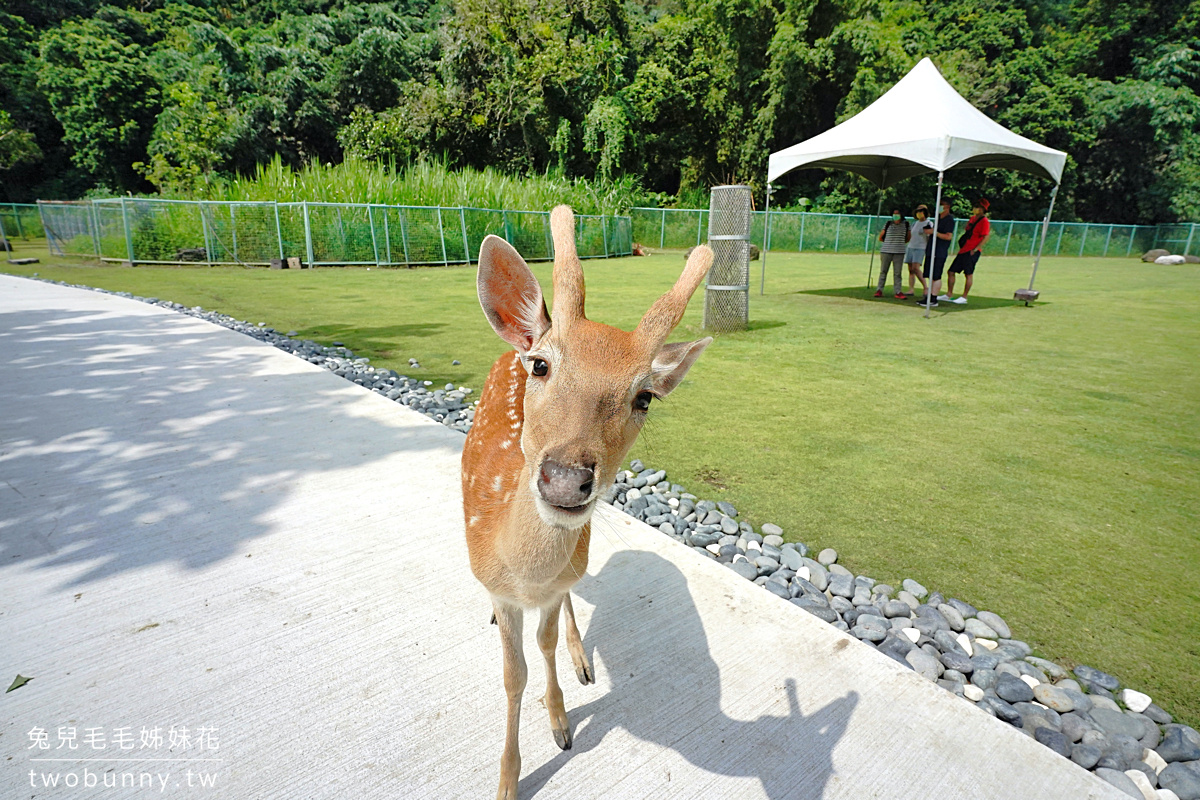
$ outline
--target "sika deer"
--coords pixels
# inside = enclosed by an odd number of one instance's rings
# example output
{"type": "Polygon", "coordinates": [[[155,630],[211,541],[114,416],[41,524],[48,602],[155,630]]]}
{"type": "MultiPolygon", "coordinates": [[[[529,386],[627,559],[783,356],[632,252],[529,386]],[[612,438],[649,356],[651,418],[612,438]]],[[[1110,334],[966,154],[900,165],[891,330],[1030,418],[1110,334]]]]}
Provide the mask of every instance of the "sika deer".
{"type": "Polygon", "coordinates": [[[536,639],[546,662],[547,688],[544,699],[556,744],[569,750],[572,739],[555,665],[560,606],[565,619],[567,646],[581,684],[595,682],[573,614],[569,591],[587,569],[591,514],[643,425],[651,400],[673,391],[712,338],[686,343],[663,344],[713,261],[709,248],[696,247],[677,283],[652,306],[632,333],[593,322],[584,317],[584,280],[575,245],[573,212],[563,205],[552,211],[551,224],[555,248],[553,320],[547,313],[540,286],[515,248],[496,236],[487,236],[480,249],[477,285],[481,305],[496,334],[516,348],[495,361],[485,384],[462,458],[462,488],[471,571],[489,592],[501,638],[508,708],[498,798],[516,799],[520,762],[518,737],[521,700],[528,674],[523,649],[523,615],[526,608],[542,610],[536,639]]]}

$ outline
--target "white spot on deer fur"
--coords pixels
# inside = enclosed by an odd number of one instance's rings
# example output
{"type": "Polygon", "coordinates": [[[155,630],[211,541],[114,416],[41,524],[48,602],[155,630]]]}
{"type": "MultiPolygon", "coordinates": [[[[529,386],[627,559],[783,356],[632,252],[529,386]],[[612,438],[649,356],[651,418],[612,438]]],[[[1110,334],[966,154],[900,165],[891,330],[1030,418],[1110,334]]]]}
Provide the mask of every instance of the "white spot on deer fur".
{"type": "Polygon", "coordinates": [[[508,492],[504,497],[504,502],[510,502],[513,496],[513,492],[508,492]]]}
{"type": "Polygon", "coordinates": [[[474,526],[478,522],[479,518],[478,516],[472,516],[468,521],[467,526],[474,526]]]}
{"type": "Polygon", "coordinates": [[[511,447],[514,440],[510,438],[502,441],[498,446],[502,449],[508,449],[511,447]]]}
{"type": "Polygon", "coordinates": [[[499,491],[502,485],[503,481],[502,476],[498,475],[494,477],[493,486],[493,490],[499,491]]]}

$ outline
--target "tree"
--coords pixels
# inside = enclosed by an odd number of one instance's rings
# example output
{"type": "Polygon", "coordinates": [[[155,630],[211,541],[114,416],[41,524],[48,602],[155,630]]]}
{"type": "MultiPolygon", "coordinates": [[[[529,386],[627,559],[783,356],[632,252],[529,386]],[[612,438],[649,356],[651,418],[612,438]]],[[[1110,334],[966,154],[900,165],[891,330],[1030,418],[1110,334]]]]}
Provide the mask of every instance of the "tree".
{"type": "Polygon", "coordinates": [[[18,164],[25,162],[34,162],[40,159],[42,154],[33,135],[15,126],[9,114],[0,108],[0,171],[6,171],[18,164]]]}
{"type": "MultiPolygon", "coordinates": [[[[224,159],[231,123],[229,116],[219,110],[216,102],[203,100],[199,92],[189,82],[178,82],[166,88],[166,108],[159,115],[149,149],[151,159],[148,165],[138,161],[132,165],[160,190],[188,195],[198,193],[212,185],[217,165],[224,159]]],[[[210,69],[205,71],[205,76],[212,76],[210,69]]]]}

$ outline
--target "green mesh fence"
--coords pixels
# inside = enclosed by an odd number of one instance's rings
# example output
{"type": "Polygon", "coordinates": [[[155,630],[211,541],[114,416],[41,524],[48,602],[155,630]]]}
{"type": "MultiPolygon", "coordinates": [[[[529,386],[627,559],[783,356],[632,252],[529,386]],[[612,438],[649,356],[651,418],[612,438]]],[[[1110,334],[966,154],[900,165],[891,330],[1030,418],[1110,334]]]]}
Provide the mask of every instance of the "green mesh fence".
{"type": "MultiPolygon", "coordinates": [[[[53,252],[137,263],[189,263],[265,265],[276,259],[297,257],[307,264],[403,266],[473,263],[485,236],[497,235],[512,243],[527,260],[545,260],[554,257],[547,212],[357,204],[183,201],[135,198],[116,198],[102,200],[63,202],[40,201],[36,207],[37,233],[44,233],[53,252]]],[[[577,246],[582,259],[632,254],[632,224],[629,216],[577,216],[577,246]]],[[[0,206],[0,224],[4,223],[4,206],[0,206]]]]}
{"type": "MultiPolygon", "coordinates": [[[[1048,226],[1045,255],[1128,257],[1159,247],[1181,254],[1200,253],[1200,233],[1193,224],[1146,226],[1053,222],[1048,226]]],[[[821,253],[866,253],[872,249],[872,234],[876,235],[888,218],[865,215],[847,215],[772,211],[770,215],[770,250],[821,253]]],[[[707,212],[694,209],[668,209],[636,208],[631,211],[631,227],[633,240],[644,246],[663,248],[689,248],[706,241],[707,212]]],[[[991,220],[992,232],[988,245],[988,252],[1003,255],[1034,255],[1043,226],[1040,221],[991,220]]],[[[766,237],[766,213],[755,212],[750,241],[762,248],[766,237]]],[[[966,220],[957,220],[956,237],[966,220]]]]}
{"type": "Polygon", "coordinates": [[[0,232],[7,238],[25,240],[36,239],[45,237],[42,221],[36,204],[0,203],[0,232]]]}

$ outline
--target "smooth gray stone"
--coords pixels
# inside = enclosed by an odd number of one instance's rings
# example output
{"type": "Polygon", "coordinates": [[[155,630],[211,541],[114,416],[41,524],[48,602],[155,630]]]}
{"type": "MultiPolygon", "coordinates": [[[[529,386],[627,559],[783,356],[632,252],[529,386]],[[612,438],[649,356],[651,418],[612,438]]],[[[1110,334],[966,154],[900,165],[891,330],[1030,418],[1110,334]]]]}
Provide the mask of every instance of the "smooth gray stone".
{"type": "Polygon", "coordinates": [[[832,548],[824,548],[818,555],[817,560],[821,565],[826,566],[832,565],[837,561],[838,555],[837,551],[832,548]]]}
{"type": "Polygon", "coordinates": [[[950,598],[946,602],[956,609],[963,618],[966,619],[974,617],[978,614],[978,610],[970,604],[955,598],[950,598]]]}
{"type": "Polygon", "coordinates": [[[851,633],[861,640],[865,640],[873,642],[882,642],[886,635],[883,631],[865,628],[857,624],[851,629],[851,633]]]}
{"type": "Polygon", "coordinates": [[[1092,702],[1094,708],[1100,708],[1116,712],[1121,712],[1121,710],[1113,698],[1104,694],[1093,693],[1088,695],[1092,702]]]}
{"type": "Polygon", "coordinates": [[[733,556],[738,554],[739,552],[735,544],[725,544],[720,546],[718,556],[733,556]]]}
{"type": "Polygon", "coordinates": [[[844,614],[849,612],[854,609],[848,599],[835,595],[828,600],[831,607],[840,614],[844,614]]]}
{"type": "Polygon", "coordinates": [[[894,588],[886,584],[878,583],[872,587],[872,594],[879,596],[883,600],[888,599],[895,592],[894,588]]]}
{"type": "Polygon", "coordinates": [[[831,575],[836,574],[845,575],[853,580],[853,573],[847,568],[839,564],[835,564],[828,565],[828,569],[831,575]]]}
{"type": "Polygon", "coordinates": [[[1015,678],[1019,678],[1021,674],[1011,662],[1001,662],[995,669],[998,674],[1008,675],[1015,678]]]}
{"type": "Polygon", "coordinates": [[[781,550],[777,547],[772,546],[764,543],[761,547],[762,554],[773,558],[777,561],[781,561],[781,550]]]}
{"type": "Polygon", "coordinates": [[[941,630],[935,632],[932,638],[939,649],[943,652],[954,652],[960,654],[965,658],[969,658],[957,640],[954,633],[950,631],[941,630]]]}
{"type": "Polygon", "coordinates": [[[1141,772],[1146,776],[1147,780],[1152,788],[1157,788],[1158,784],[1158,775],[1154,768],[1141,761],[1137,761],[1130,765],[1130,770],[1136,770],[1141,772]]]}
{"type": "Polygon", "coordinates": [[[1079,665],[1072,670],[1078,678],[1101,687],[1111,692],[1115,691],[1120,685],[1119,681],[1116,677],[1086,665],[1079,665]]]}
{"type": "Polygon", "coordinates": [[[977,638],[995,639],[997,635],[994,629],[977,619],[973,618],[969,618],[965,620],[965,631],[969,634],[977,638]]]}
{"type": "Polygon", "coordinates": [[[865,587],[857,584],[854,589],[854,593],[851,599],[853,604],[856,606],[865,606],[870,604],[870,597],[869,590],[865,587]]]}
{"type": "Polygon", "coordinates": [[[887,619],[901,617],[906,619],[911,616],[912,611],[908,605],[902,601],[898,600],[889,600],[883,604],[882,609],[887,619]]]}
{"type": "Polygon", "coordinates": [[[854,626],[857,622],[857,620],[861,612],[858,608],[852,606],[851,609],[842,613],[843,618],[849,625],[854,626]]]}
{"type": "Polygon", "coordinates": [[[1002,637],[998,643],[1002,646],[1006,646],[1015,649],[1021,653],[1020,659],[1024,659],[1032,654],[1032,647],[1024,641],[1006,637],[1002,637]]]}
{"type": "Polygon", "coordinates": [[[849,632],[849,627],[844,621],[840,619],[833,623],[833,627],[834,627],[843,632],[849,632]]]}
{"type": "Polygon", "coordinates": [[[1034,697],[1033,691],[1025,682],[1006,674],[1000,674],[996,687],[996,694],[1002,699],[1011,703],[1032,701],[1034,697]]]}
{"type": "Polygon", "coordinates": [[[1016,660],[1007,663],[1012,663],[1017,670],[1019,674],[1029,676],[1035,679],[1040,683],[1049,683],[1049,679],[1043,672],[1032,665],[1020,660],[1016,660]]]}
{"type": "Polygon", "coordinates": [[[1032,688],[1036,701],[1058,712],[1063,713],[1074,711],[1075,705],[1066,691],[1047,683],[1042,683],[1032,688]]]}
{"type": "Polygon", "coordinates": [[[965,685],[967,682],[967,676],[959,671],[950,668],[946,668],[942,674],[942,679],[956,682],[965,685]]]}
{"type": "Polygon", "coordinates": [[[849,599],[853,594],[853,584],[852,579],[848,576],[835,574],[830,576],[829,585],[829,590],[833,595],[849,599]]]}
{"type": "Polygon", "coordinates": [[[838,614],[832,609],[817,602],[812,597],[804,596],[805,597],[793,598],[791,602],[816,617],[828,623],[834,623],[839,621],[838,614]]]}
{"type": "Polygon", "coordinates": [[[778,526],[772,523],[766,523],[761,526],[761,531],[764,536],[782,536],[783,530],[778,526]]]}
{"type": "Polygon", "coordinates": [[[936,625],[938,630],[950,631],[950,627],[944,616],[935,608],[927,604],[921,604],[915,611],[915,615],[933,621],[936,625]]]}
{"type": "Polygon", "coordinates": [[[723,517],[720,522],[720,530],[725,534],[733,535],[739,532],[739,527],[735,521],[728,517],[723,517]]]}
{"type": "Polygon", "coordinates": [[[890,634],[879,644],[877,649],[901,662],[907,663],[905,659],[907,653],[917,648],[916,646],[903,637],[890,634]]]}
{"type": "Polygon", "coordinates": [[[1150,720],[1150,726],[1146,729],[1146,733],[1143,737],[1139,738],[1139,742],[1147,749],[1156,750],[1161,741],[1162,733],[1158,725],[1150,720]]]}
{"type": "Polygon", "coordinates": [[[823,605],[828,606],[829,602],[825,597],[823,593],[816,588],[812,583],[803,579],[798,576],[794,576],[791,580],[791,585],[801,594],[811,596],[823,605]]]}
{"type": "Polygon", "coordinates": [[[1084,734],[1081,740],[1081,744],[1090,745],[1096,747],[1103,752],[1109,750],[1111,745],[1107,734],[1100,730],[1087,730],[1084,734]]]}
{"type": "Polygon", "coordinates": [[[1045,660],[1045,658],[1039,658],[1036,656],[1025,656],[1025,661],[1032,664],[1046,674],[1050,675],[1051,679],[1057,680],[1061,678],[1066,678],[1067,671],[1054,662],[1045,660]]]}
{"type": "Polygon", "coordinates": [[[1077,744],[1072,747],[1070,759],[1074,762],[1085,769],[1092,769],[1097,763],[1102,755],[1102,751],[1098,748],[1093,746],[1082,744],[1077,744]]]}
{"type": "Polygon", "coordinates": [[[933,658],[918,648],[906,653],[905,658],[909,665],[919,674],[931,681],[936,681],[939,676],[939,663],[933,658]]]}
{"type": "Polygon", "coordinates": [[[1121,734],[1110,737],[1110,752],[1117,753],[1126,764],[1132,764],[1140,761],[1144,749],[1141,745],[1135,738],[1121,734]]]}
{"type": "MultiPolygon", "coordinates": [[[[700,524],[709,526],[720,525],[722,519],[722,515],[714,510],[709,512],[702,518],[698,520],[700,524]]],[[[732,534],[734,532],[728,532],[732,534]]]]}
{"type": "Polygon", "coordinates": [[[995,697],[985,696],[984,701],[988,703],[997,717],[1002,720],[1019,728],[1023,727],[1023,720],[1019,712],[1009,704],[1000,699],[995,697]]]}
{"type": "Polygon", "coordinates": [[[792,570],[799,571],[803,566],[803,559],[799,553],[795,550],[790,548],[780,550],[780,560],[782,564],[792,570]]]}
{"type": "Polygon", "coordinates": [[[910,610],[915,610],[920,604],[919,599],[907,591],[902,589],[897,595],[897,599],[906,603],[910,608],[910,610]]]}
{"type": "Polygon", "coordinates": [[[790,600],[791,596],[789,591],[786,586],[781,585],[778,581],[772,580],[768,580],[764,586],[768,591],[785,600],[790,600]]]}
{"type": "Polygon", "coordinates": [[[727,502],[723,501],[718,501],[716,506],[721,512],[729,517],[738,517],[738,512],[736,508],[727,502]]]}
{"type": "Polygon", "coordinates": [[[1084,712],[1089,712],[1093,707],[1093,702],[1089,696],[1080,691],[1065,687],[1064,685],[1058,685],[1058,688],[1062,690],[1070,699],[1074,706],[1074,710],[1084,712]]]}
{"type": "Polygon", "coordinates": [[[1173,716],[1154,703],[1152,703],[1142,712],[1148,717],[1158,724],[1164,725],[1173,723],[1173,716]]]}
{"type": "Polygon", "coordinates": [[[1164,735],[1156,750],[1163,759],[1168,763],[1200,760],[1200,735],[1193,729],[1184,725],[1170,724],[1164,727],[1164,735]]]}
{"type": "Polygon", "coordinates": [[[1131,719],[1120,712],[1098,707],[1092,709],[1089,713],[1090,717],[1102,730],[1111,735],[1122,734],[1136,738],[1143,735],[1142,726],[1136,721],[1131,719]]]}
{"type": "Polygon", "coordinates": [[[1000,660],[982,648],[975,648],[975,652],[972,657],[972,661],[975,665],[976,669],[994,669],[1000,664],[1000,660]]]}
{"type": "Polygon", "coordinates": [[[1144,796],[1137,786],[1123,771],[1102,767],[1097,767],[1093,773],[1111,785],[1124,792],[1137,800],[1144,800],[1144,796]]]}
{"type": "Polygon", "coordinates": [[[747,561],[743,560],[731,564],[730,567],[734,572],[749,580],[754,580],[758,575],[758,568],[753,564],[747,561]]]}
{"type": "Polygon", "coordinates": [[[981,669],[977,667],[971,677],[971,683],[984,690],[993,689],[997,685],[999,677],[997,673],[991,669],[981,669]]]}
{"type": "Polygon", "coordinates": [[[1071,742],[1075,743],[1081,741],[1085,732],[1096,729],[1093,723],[1078,714],[1072,712],[1068,712],[1061,715],[1060,721],[1061,731],[1071,742]]]}
{"type": "Polygon", "coordinates": [[[755,565],[761,569],[766,569],[773,572],[780,569],[780,564],[773,558],[764,555],[753,559],[755,565]]]}
{"type": "MultiPolygon", "coordinates": [[[[875,630],[882,634],[886,634],[890,627],[885,619],[873,615],[865,614],[860,614],[856,623],[859,626],[869,630],[875,630]]],[[[882,637],[878,640],[882,641],[882,637]]]]}
{"type": "MultiPolygon", "coordinates": [[[[829,573],[823,568],[818,565],[818,569],[814,570],[810,567],[810,576],[809,580],[822,592],[828,588],[829,573]]],[[[817,562],[811,562],[815,564],[817,562]]]]}
{"type": "Polygon", "coordinates": [[[936,606],[937,610],[945,619],[950,628],[950,630],[957,633],[965,630],[965,620],[959,611],[947,603],[943,603],[936,606]]]}
{"type": "Polygon", "coordinates": [[[1011,638],[1011,632],[1008,626],[1000,616],[990,611],[979,611],[976,616],[979,620],[995,631],[998,637],[1006,639],[1011,638]]]}
{"type": "Polygon", "coordinates": [[[902,588],[908,592],[919,600],[925,598],[928,594],[928,590],[923,586],[914,580],[910,579],[906,579],[902,581],[902,588]]]}
{"type": "Polygon", "coordinates": [[[945,599],[941,592],[935,591],[930,593],[926,601],[928,604],[935,608],[945,602],[945,599]]]}
{"type": "Polygon", "coordinates": [[[963,692],[963,683],[949,679],[943,678],[936,681],[938,686],[950,692],[959,696],[962,696],[963,692]]]}
{"type": "Polygon", "coordinates": [[[1022,701],[1013,704],[1014,708],[1019,712],[1026,721],[1025,728],[1030,731],[1038,725],[1045,725],[1055,730],[1061,730],[1061,718],[1059,714],[1051,709],[1045,708],[1035,703],[1022,701]]]}
{"type": "Polygon", "coordinates": [[[1173,791],[1181,800],[1197,800],[1200,796],[1200,772],[1189,768],[1182,763],[1174,762],[1167,765],[1158,775],[1160,787],[1173,791]]]}
{"type": "Polygon", "coordinates": [[[911,622],[911,626],[919,631],[925,636],[932,638],[934,634],[940,630],[937,621],[927,616],[914,616],[911,622]]]}
{"type": "Polygon", "coordinates": [[[863,586],[869,590],[875,586],[876,582],[874,579],[864,575],[854,577],[855,586],[863,586]]]}
{"type": "Polygon", "coordinates": [[[1070,758],[1072,754],[1072,748],[1066,737],[1060,732],[1048,727],[1039,727],[1034,732],[1034,737],[1037,741],[1066,758],[1070,758]]]}
{"type": "Polygon", "coordinates": [[[952,651],[942,652],[940,659],[943,665],[949,670],[954,670],[961,674],[966,675],[972,673],[974,669],[973,665],[965,653],[952,651]]]}

